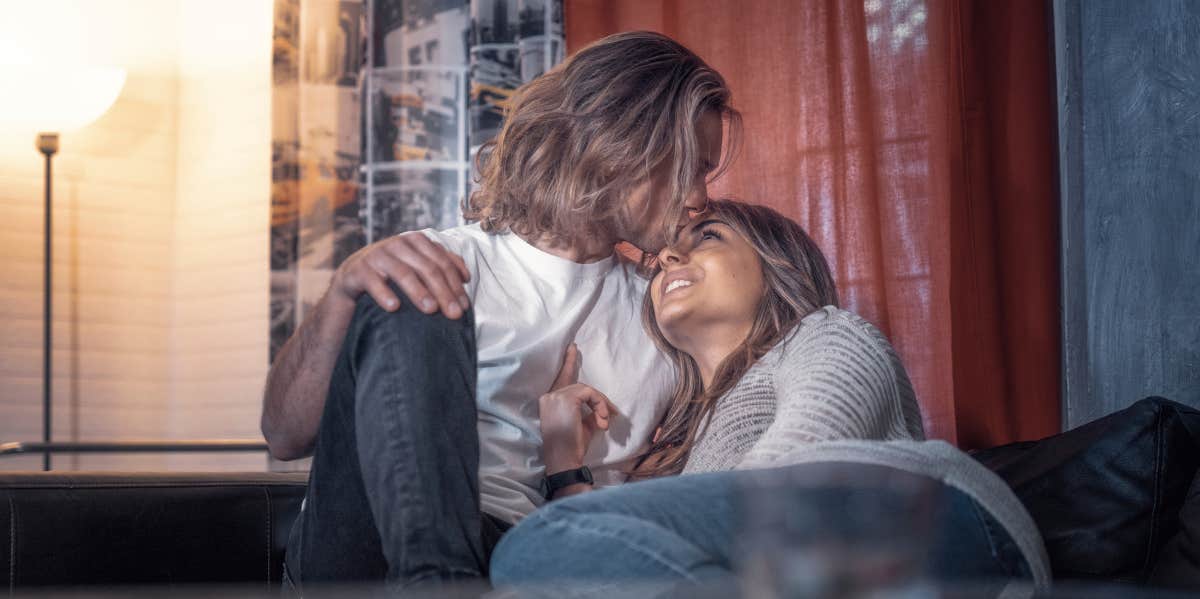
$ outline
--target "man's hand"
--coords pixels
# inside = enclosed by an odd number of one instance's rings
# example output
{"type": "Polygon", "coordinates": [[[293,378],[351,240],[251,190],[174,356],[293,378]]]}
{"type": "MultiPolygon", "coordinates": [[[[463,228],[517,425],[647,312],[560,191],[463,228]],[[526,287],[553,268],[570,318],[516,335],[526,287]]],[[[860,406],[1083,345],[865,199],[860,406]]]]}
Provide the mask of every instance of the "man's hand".
{"type": "Polygon", "coordinates": [[[369,294],[379,306],[390,312],[399,308],[399,300],[386,283],[388,279],[394,281],[414,305],[423,312],[430,314],[440,311],[449,318],[456,319],[463,315],[469,304],[464,285],[470,278],[470,273],[461,257],[452,253],[420,232],[406,232],[374,243],[359,250],[350,256],[339,266],[332,279],[330,293],[340,302],[352,306],[363,292],[369,294]]]}
{"type": "Polygon", "coordinates": [[[581,359],[578,349],[573,343],[567,350],[562,367],[549,392],[539,397],[540,419],[543,447],[543,456],[547,475],[581,467],[587,450],[596,430],[608,430],[610,417],[616,414],[616,410],[606,396],[589,386],[577,382],[581,359]]]}

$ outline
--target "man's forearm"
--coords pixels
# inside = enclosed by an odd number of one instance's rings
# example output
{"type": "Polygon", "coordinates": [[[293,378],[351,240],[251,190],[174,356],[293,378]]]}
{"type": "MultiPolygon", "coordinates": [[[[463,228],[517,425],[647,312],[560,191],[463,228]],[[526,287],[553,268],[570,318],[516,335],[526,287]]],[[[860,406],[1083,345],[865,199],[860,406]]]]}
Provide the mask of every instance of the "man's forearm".
{"type": "Polygon", "coordinates": [[[278,459],[288,460],[307,456],[313,448],[333,370],[346,332],[355,310],[355,302],[331,289],[281,349],[269,371],[265,390],[261,428],[272,456],[278,459]]]}

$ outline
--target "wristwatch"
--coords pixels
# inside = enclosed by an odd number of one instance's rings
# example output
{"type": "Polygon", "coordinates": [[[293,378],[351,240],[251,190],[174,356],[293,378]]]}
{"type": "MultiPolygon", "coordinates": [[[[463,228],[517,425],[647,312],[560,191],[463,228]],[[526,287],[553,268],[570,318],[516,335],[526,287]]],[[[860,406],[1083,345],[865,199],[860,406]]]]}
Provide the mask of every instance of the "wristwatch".
{"type": "Polygon", "coordinates": [[[590,485],[594,483],[591,471],[587,466],[583,467],[564,471],[549,475],[543,478],[540,485],[540,491],[545,499],[550,500],[557,491],[563,488],[576,484],[585,483],[590,485]]]}

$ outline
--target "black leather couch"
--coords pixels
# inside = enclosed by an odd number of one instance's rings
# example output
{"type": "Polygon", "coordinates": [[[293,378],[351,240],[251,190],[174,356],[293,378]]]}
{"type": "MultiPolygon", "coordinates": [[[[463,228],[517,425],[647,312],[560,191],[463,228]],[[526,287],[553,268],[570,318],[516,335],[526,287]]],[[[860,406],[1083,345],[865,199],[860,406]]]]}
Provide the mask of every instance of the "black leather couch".
{"type": "MultiPolygon", "coordinates": [[[[234,583],[268,591],[279,582],[287,534],[299,508],[306,482],[305,474],[198,474],[0,473],[0,532],[8,536],[0,544],[0,566],[10,591],[46,585],[234,583]]],[[[1127,583],[1200,590],[1200,412],[1160,398],[1151,398],[1081,428],[1036,442],[1012,444],[972,454],[1008,480],[1042,530],[1056,580],[1127,583]]]]}
{"type": "Polygon", "coordinates": [[[1153,397],[1138,401],[1130,407],[1067,432],[1038,441],[1015,443],[971,454],[1006,480],[1031,514],[1043,537],[1055,579],[1126,583],[1200,591],[1200,411],[1163,398],[1153,397]]]}
{"type": "Polygon", "coordinates": [[[288,532],[298,512],[307,481],[304,473],[188,474],[140,473],[30,473],[0,473],[0,571],[10,593],[31,587],[86,585],[115,586],[149,584],[179,586],[197,583],[260,585],[266,590],[279,583],[288,532]]]}

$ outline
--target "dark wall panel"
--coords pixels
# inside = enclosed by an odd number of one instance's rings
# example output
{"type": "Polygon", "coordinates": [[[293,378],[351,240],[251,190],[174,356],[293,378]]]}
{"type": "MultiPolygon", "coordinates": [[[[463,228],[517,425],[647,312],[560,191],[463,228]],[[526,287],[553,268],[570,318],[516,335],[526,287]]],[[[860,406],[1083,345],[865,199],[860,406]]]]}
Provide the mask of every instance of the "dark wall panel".
{"type": "Polygon", "coordinates": [[[1156,394],[1200,407],[1200,2],[1189,0],[1124,1],[1120,0],[1057,1],[1055,5],[1056,53],[1059,97],[1063,227],[1064,374],[1065,426],[1073,427],[1124,407],[1143,396],[1156,394]]]}

